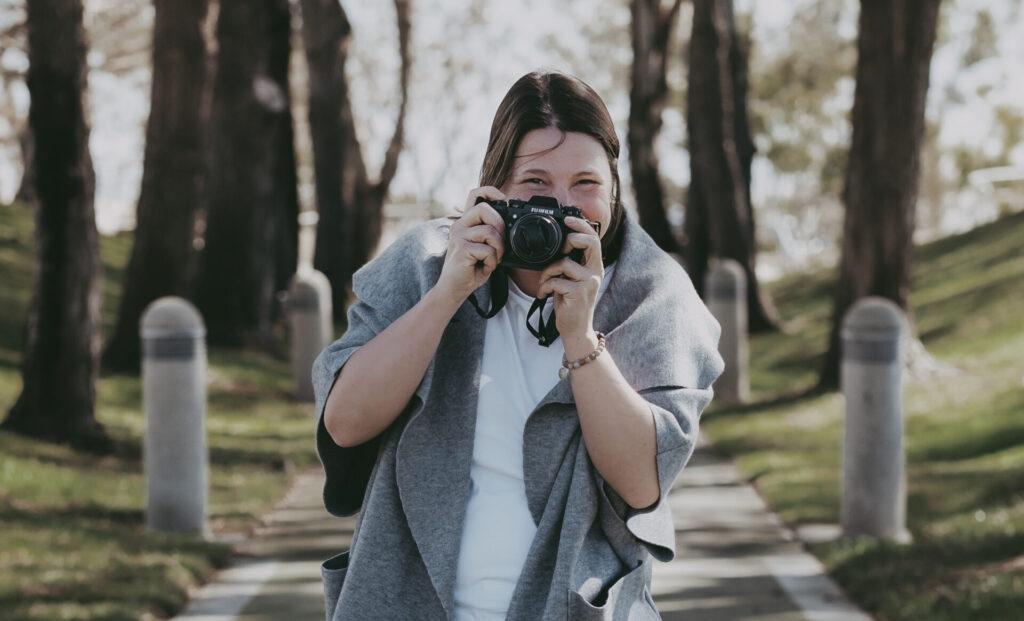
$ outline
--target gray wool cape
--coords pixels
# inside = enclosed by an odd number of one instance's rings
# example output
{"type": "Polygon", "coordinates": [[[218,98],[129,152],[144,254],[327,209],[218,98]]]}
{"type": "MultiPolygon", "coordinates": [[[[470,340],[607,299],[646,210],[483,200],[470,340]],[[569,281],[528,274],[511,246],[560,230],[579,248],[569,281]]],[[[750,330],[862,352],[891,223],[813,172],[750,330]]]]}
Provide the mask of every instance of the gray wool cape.
{"type": "MultiPolygon", "coordinates": [[[[649,591],[653,558],[668,562],[675,554],[675,534],[667,496],[674,479],[694,451],[699,415],[712,398],[712,384],[724,367],[716,349],[720,328],[697,295],[686,273],[629,217],[621,253],[604,295],[595,309],[594,328],[606,334],[607,350],[628,382],[649,404],[655,420],[660,499],[644,511],[631,508],[604,481],[591,463],[583,441],[569,380],[560,380],[533,410],[524,427],[523,466],[527,502],[537,529],[508,610],[507,620],[640,620],[660,618],[649,591]]],[[[486,322],[467,301],[447,327],[423,379],[402,414],[377,437],[357,447],[341,448],[332,441],[323,424],[324,403],[340,369],[354,352],[413,306],[437,282],[447,248],[450,220],[434,220],[406,234],[353,276],[357,302],[349,309],[347,333],[323,351],[312,368],[317,410],[317,447],[326,475],[324,502],[330,513],[342,517],[360,512],[350,550],[323,563],[327,621],[382,619],[443,620],[453,616],[456,567],[468,494],[479,381],[486,322]]],[[[485,307],[490,295],[486,284],[474,293],[485,307]]]]}

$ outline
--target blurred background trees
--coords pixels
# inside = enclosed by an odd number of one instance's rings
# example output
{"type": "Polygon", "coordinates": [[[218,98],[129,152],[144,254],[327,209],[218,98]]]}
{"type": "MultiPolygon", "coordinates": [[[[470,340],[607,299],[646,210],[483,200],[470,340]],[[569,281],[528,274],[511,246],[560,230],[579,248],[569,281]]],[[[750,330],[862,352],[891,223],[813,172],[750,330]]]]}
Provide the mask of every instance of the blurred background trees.
{"type": "Polygon", "coordinates": [[[667,68],[670,52],[670,41],[682,1],[676,0],[667,5],[659,0],[636,0],[631,3],[632,9],[631,27],[633,48],[628,134],[629,161],[639,220],[655,241],[666,252],[682,255],[682,245],[668,219],[656,145],[656,139],[662,126],[662,115],[668,98],[667,68]]]}
{"type": "Polygon", "coordinates": [[[852,137],[843,193],[845,209],[841,257],[837,281],[829,346],[824,362],[820,383],[823,388],[839,387],[840,327],[847,310],[862,296],[878,296],[890,299],[908,313],[921,146],[924,130],[924,114],[940,0],[896,0],[885,4],[861,2],[855,94],[852,116],[852,137]]]}
{"type": "Polygon", "coordinates": [[[207,0],[154,0],[155,16],[153,25],[151,106],[146,132],[144,169],[137,208],[133,247],[126,274],[116,327],[103,356],[104,369],[137,372],[140,364],[139,319],[148,304],[165,295],[190,296],[196,267],[195,226],[200,204],[205,160],[203,150],[203,107],[208,59],[202,29],[207,10],[207,0]]]}
{"type": "MultiPolygon", "coordinates": [[[[150,300],[172,292],[193,298],[202,310],[214,345],[279,350],[280,312],[275,298],[295,269],[299,209],[319,211],[315,265],[332,280],[336,317],[342,321],[352,272],[404,227],[405,216],[424,219],[461,202],[476,182],[490,120],[501,96],[517,77],[538,67],[566,70],[590,82],[605,99],[628,148],[622,155],[623,197],[657,241],[682,256],[699,289],[709,257],[734,257],[747,267],[752,327],[770,328],[778,321],[760,288],[763,281],[812,264],[838,265],[836,315],[862,293],[881,293],[905,305],[911,244],[990,219],[1019,198],[998,192],[1011,173],[979,174],[978,169],[1024,163],[1024,114],[1019,107],[1020,80],[1006,58],[1024,58],[1024,28],[1018,2],[950,0],[890,3],[885,10],[907,18],[886,37],[905,46],[896,51],[868,46],[857,1],[597,0],[550,5],[542,0],[426,0],[360,4],[327,0],[84,0],[82,87],[93,124],[89,145],[97,170],[96,218],[106,231],[134,229],[134,243],[120,307],[105,358],[109,370],[136,370],[138,362],[137,316],[150,300]],[[871,145],[885,145],[889,159],[875,157],[871,145]],[[884,53],[893,55],[884,66],[871,64],[884,53]]],[[[0,194],[35,201],[42,215],[52,183],[38,178],[50,156],[38,153],[46,127],[28,121],[30,52],[25,0],[0,0],[0,194]]],[[[76,270],[94,262],[83,222],[87,201],[67,194],[52,226],[40,219],[40,236],[63,225],[84,236],[76,270]]],[[[44,336],[30,320],[25,360],[44,336]]],[[[84,149],[69,169],[83,171],[90,152],[84,149]]]]}
{"type": "Polygon", "coordinates": [[[291,50],[291,9],[288,0],[220,0],[216,32],[217,54],[207,137],[209,141],[202,204],[205,217],[204,236],[195,288],[195,301],[206,322],[208,343],[231,346],[261,345],[264,349],[272,347],[277,292],[285,288],[296,267],[298,242],[298,203],[289,77],[291,50]]]}
{"type": "Polygon", "coordinates": [[[685,213],[686,242],[684,256],[687,269],[698,292],[704,295],[704,278],[710,259],[734,259],[746,271],[749,329],[754,332],[778,328],[778,316],[759,283],[755,266],[756,248],[754,212],[751,199],[751,169],[755,148],[750,131],[747,110],[747,51],[741,48],[737,34],[732,0],[694,0],[693,24],[688,53],[687,126],[689,131],[690,181],[685,213]]]}
{"type": "Polygon", "coordinates": [[[25,347],[22,362],[23,390],[2,425],[5,429],[41,438],[65,442],[96,450],[109,450],[110,440],[95,416],[95,382],[98,371],[99,261],[94,206],[94,172],[88,146],[89,130],[84,103],[86,75],[86,45],[81,1],[35,0],[28,5],[26,19],[29,66],[27,80],[31,101],[28,123],[31,134],[31,194],[35,199],[35,249],[36,265],[33,294],[27,322],[25,347]]]}
{"type": "Polygon", "coordinates": [[[319,215],[314,266],[327,276],[332,285],[333,309],[338,322],[344,320],[352,274],[372,256],[382,233],[384,203],[396,172],[403,143],[411,64],[410,39],[410,3],[406,0],[394,0],[400,58],[398,108],[394,128],[377,181],[371,181],[357,132],[346,68],[352,29],[344,10],[337,0],[302,0],[302,31],[309,72],[309,122],[312,139],[317,208],[319,215]]]}

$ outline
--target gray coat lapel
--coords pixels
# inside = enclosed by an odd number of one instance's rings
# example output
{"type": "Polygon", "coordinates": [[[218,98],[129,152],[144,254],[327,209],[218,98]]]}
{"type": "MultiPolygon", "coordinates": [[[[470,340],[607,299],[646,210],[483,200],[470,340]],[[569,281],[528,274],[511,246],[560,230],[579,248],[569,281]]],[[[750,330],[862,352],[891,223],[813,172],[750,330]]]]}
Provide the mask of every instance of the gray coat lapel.
{"type": "Polygon", "coordinates": [[[432,583],[447,613],[452,614],[455,575],[470,479],[469,475],[474,437],[479,379],[486,324],[468,304],[464,304],[444,333],[435,358],[446,361],[444,365],[433,365],[416,393],[427,401],[409,420],[397,447],[396,475],[400,498],[413,539],[425,564],[432,583]]]}

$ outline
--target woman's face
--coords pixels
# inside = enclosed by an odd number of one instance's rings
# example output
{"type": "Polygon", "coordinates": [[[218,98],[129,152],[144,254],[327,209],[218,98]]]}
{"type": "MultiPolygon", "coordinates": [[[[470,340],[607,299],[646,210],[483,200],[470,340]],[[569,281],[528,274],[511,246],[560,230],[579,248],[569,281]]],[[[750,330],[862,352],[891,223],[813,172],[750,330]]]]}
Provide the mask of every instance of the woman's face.
{"type": "Polygon", "coordinates": [[[612,178],[609,160],[605,150],[597,140],[583,133],[565,132],[553,127],[531,130],[520,141],[509,179],[501,189],[509,199],[527,200],[536,195],[555,197],[561,205],[579,207],[586,219],[601,222],[601,236],[605,234],[611,222],[612,178]]]}

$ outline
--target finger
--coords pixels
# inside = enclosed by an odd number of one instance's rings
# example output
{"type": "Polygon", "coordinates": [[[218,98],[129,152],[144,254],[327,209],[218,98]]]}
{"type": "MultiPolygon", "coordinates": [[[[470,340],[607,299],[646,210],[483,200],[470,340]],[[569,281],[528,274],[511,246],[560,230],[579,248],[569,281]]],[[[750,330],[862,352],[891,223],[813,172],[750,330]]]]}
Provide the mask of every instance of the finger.
{"type": "Polygon", "coordinates": [[[473,202],[473,206],[479,210],[480,221],[487,223],[494,227],[499,233],[503,235],[505,230],[505,224],[503,219],[499,213],[489,204],[485,202],[480,202],[481,198],[492,201],[503,201],[507,199],[506,195],[500,190],[493,186],[483,186],[470,193],[470,198],[473,202]]]}
{"type": "Polygon", "coordinates": [[[474,206],[465,212],[459,220],[459,223],[462,227],[469,228],[484,224],[488,225],[494,228],[500,235],[504,235],[505,225],[504,220],[498,212],[490,205],[486,203],[481,203],[474,206]]]}
{"type": "Polygon", "coordinates": [[[506,199],[506,195],[497,188],[493,186],[483,186],[470,191],[467,197],[464,207],[465,212],[469,211],[480,202],[480,199],[497,201],[506,199]]]}
{"type": "Polygon", "coordinates": [[[585,219],[573,216],[568,216],[564,219],[566,226],[567,226],[575,231],[599,237],[597,232],[589,222],[585,219]]]}
{"type": "Polygon", "coordinates": [[[492,226],[487,224],[481,224],[469,228],[459,232],[459,237],[467,241],[487,244],[497,250],[499,261],[503,253],[504,241],[501,233],[492,226]]]}
{"type": "Polygon", "coordinates": [[[592,271],[586,267],[567,257],[550,265],[541,272],[540,280],[542,282],[548,279],[557,278],[561,278],[576,281],[582,281],[593,275],[592,271]]]}
{"type": "Polygon", "coordinates": [[[585,229],[583,232],[574,232],[567,235],[562,251],[567,254],[573,249],[583,249],[583,259],[582,264],[592,269],[603,268],[600,239],[597,234],[585,220],[570,217],[565,219],[566,225],[575,230],[585,229]]]}
{"type": "Polygon", "coordinates": [[[485,243],[474,242],[463,240],[460,246],[460,254],[468,258],[473,262],[485,262],[492,261],[496,266],[497,262],[497,250],[493,247],[485,243]]]}
{"type": "Polygon", "coordinates": [[[538,298],[545,298],[553,294],[565,297],[576,298],[581,297],[580,283],[565,279],[557,278],[552,278],[543,282],[538,288],[538,298]]]}
{"type": "Polygon", "coordinates": [[[600,240],[595,234],[578,233],[574,232],[566,235],[563,247],[564,252],[568,253],[572,249],[576,249],[591,250],[600,247],[600,240]]]}
{"type": "Polygon", "coordinates": [[[479,268],[482,266],[484,274],[489,275],[496,268],[499,262],[496,253],[490,252],[476,262],[475,267],[479,268]]]}
{"type": "Polygon", "coordinates": [[[503,236],[505,231],[505,222],[501,215],[490,205],[486,203],[481,203],[474,208],[479,210],[480,221],[493,227],[499,234],[503,236]]]}

